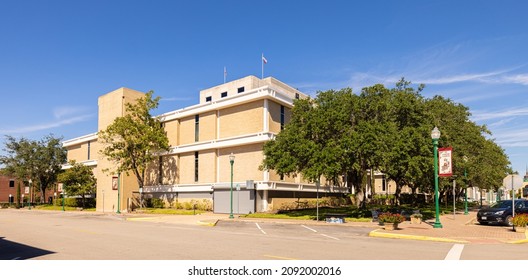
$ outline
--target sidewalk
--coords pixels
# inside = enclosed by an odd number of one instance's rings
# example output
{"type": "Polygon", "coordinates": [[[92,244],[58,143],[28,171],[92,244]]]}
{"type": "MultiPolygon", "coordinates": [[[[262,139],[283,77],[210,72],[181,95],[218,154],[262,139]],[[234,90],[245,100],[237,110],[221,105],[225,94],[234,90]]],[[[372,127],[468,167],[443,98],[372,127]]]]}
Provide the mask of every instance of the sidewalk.
{"type": "Polygon", "coordinates": [[[482,244],[505,243],[519,244],[520,243],[528,243],[528,235],[513,231],[511,227],[502,226],[480,225],[476,221],[476,212],[471,212],[466,216],[462,212],[458,212],[455,216],[451,215],[441,215],[440,220],[443,228],[433,228],[434,219],[425,221],[420,224],[411,224],[407,221],[399,225],[400,230],[392,231],[386,231],[382,229],[377,229],[370,233],[370,236],[374,237],[395,238],[421,240],[460,243],[475,243],[482,244]]]}

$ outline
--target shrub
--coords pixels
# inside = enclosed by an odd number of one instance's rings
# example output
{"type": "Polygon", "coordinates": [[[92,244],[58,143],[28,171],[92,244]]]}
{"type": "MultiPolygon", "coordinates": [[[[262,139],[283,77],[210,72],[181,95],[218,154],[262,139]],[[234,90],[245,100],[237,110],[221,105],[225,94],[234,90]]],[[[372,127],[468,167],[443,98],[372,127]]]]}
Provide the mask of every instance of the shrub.
{"type": "Polygon", "coordinates": [[[165,207],[165,203],[164,203],[163,199],[157,198],[152,198],[150,202],[152,207],[155,208],[163,208],[165,207]]]}
{"type": "Polygon", "coordinates": [[[404,221],[405,221],[405,217],[400,214],[384,213],[383,213],[378,216],[378,218],[379,222],[386,223],[400,223],[404,221]]]}
{"type": "Polygon", "coordinates": [[[526,227],[528,223],[528,214],[519,214],[521,215],[516,215],[512,220],[514,226],[519,227],[526,227]]]}

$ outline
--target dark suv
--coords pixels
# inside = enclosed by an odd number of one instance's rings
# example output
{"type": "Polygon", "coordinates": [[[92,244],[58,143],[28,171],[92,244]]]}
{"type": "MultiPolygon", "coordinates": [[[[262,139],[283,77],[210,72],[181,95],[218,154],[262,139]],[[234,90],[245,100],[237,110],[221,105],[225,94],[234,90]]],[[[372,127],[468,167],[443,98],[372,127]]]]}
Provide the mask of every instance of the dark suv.
{"type": "MultiPolygon", "coordinates": [[[[490,207],[479,210],[477,214],[477,220],[480,224],[497,223],[505,225],[512,226],[512,200],[501,200],[491,205],[490,207]]],[[[520,199],[515,201],[515,214],[528,213],[528,200],[520,199]]]]}

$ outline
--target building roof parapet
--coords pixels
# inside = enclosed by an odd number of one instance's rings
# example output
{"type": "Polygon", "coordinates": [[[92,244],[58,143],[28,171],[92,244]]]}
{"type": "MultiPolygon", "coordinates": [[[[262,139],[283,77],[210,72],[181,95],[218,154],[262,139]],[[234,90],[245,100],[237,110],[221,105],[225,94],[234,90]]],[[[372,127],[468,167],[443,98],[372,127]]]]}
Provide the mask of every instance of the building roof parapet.
{"type": "Polygon", "coordinates": [[[212,101],[191,106],[163,114],[158,116],[162,122],[198,114],[205,111],[216,110],[244,103],[269,97],[273,98],[287,105],[292,106],[294,98],[283,93],[281,89],[272,85],[266,85],[242,93],[217,100],[212,101]]]}
{"type": "MultiPolygon", "coordinates": [[[[88,160],[84,161],[77,162],[87,166],[95,166],[99,163],[98,162],[97,160],[88,160]]],[[[62,170],[70,169],[73,166],[69,163],[67,163],[62,165],[62,170]]]]}
{"type": "Polygon", "coordinates": [[[86,135],[71,139],[63,141],[62,143],[63,147],[73,146],[76,145],[88,142],[89,141],[94,141],[98,139],[97,133],[92,133],[87,135],[86,135]]]}

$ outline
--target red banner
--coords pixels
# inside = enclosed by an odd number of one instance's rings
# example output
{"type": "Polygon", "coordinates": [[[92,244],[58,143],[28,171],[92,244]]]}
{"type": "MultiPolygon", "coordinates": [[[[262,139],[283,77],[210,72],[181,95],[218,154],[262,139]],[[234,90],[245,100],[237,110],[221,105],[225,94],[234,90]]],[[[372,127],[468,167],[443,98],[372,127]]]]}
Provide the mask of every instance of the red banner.
{"type": "Polygon", "coordinates": [[[439,174],[437,174],[441,177],[448,177],[453,175],[452,154],[452,147],[449,147],[445,148],[438,148],[439,168],[439,174]]]}

